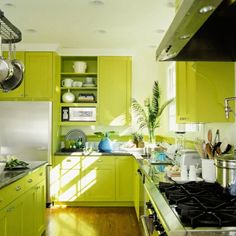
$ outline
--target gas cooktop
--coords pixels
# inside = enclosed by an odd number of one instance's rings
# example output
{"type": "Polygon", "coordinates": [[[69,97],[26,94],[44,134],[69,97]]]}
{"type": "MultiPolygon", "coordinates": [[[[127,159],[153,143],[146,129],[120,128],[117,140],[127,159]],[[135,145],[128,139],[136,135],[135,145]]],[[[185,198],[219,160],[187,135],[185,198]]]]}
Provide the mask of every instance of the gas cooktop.
{"type": "Polygon", "coordinates": [[[217,183],[197,182],[191,182],[183,184],[159,182],[159,189],[162,193],[167,199],[170,206],[174,209],[185,228],[189,226],[193,228],[200,227],[236,227],[236,197],[231,196],[228,192],[217,183]]]}

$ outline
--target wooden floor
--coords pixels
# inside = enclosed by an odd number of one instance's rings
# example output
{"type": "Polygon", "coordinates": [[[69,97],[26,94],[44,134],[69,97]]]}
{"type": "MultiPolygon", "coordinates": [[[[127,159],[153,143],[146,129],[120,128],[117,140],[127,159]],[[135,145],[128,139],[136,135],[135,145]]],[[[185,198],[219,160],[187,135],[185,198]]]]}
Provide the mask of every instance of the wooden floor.
{"type": "Polygon", "coordinates": [[[115,208],[117,207],[81,207],[77,208],[73,207],[71,208],[51,208],[47,209],[47,223],[46,236],[140,236],[138,222],[133,208],[123,207],[115,208]]]}

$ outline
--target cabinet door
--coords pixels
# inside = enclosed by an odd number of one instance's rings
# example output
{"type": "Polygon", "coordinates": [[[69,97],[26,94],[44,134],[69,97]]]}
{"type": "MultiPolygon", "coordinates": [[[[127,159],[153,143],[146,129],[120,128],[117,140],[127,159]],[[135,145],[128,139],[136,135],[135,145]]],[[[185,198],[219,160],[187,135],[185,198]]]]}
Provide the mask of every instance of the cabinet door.
{"type": "Polygon", "coordinates": [[[46,206],[46,186],[45,181],[42,181],[36,185],[35,188],[35,199],[36,197],[35,206],[34,204],[36,214],[35,215],[35,226],[36,234],[37,236],[41,236],[44,231],[46,226],[45,222],[46,218],[46,214],[45,210],[46,206]]]}
{"type": "Polygon", "coordinates": [[[23,196],[23,212],[22,216],[23,216],[22,220],[23,234],[25,236],[36,236],[35,227],[36,227],[35,222],[36,215],[40,213],[37,211],[36,210],[35,205],[34,205],[36,201],[36,193],[33,187],[30,190],[26,192],[23,196]]]}
{"type": "Polygon", "coordinates": [[[21,198],[19,198],[13,202],[5,208],[2,211],[1,222],[0,224],[3,224],[5,227],[5,235],[8,236],[16,236],[14,235],[20,236],[24,236],[23,233],[23,202],[21,198]]]}
{"type": "MultiPolygon", "coordinates": [[[[11,98],[19,98],[24,97],[24,86],[25,78],[25,74],[24,72],[23,79],[23,80],[20,86],[14,90],[9,92],[5,93],[1,91],[0,92],[0,99],[7,100],[11,100],[11,98]]],[[[25,63],[25,53],[23,52],[17,52],[16,54],[16,58],[20,60],[24,63],[25,63]]],[[[7,57],[7,53],[4,53],[4,56],[7,57]]]]}
{"type": "Polygon", "coordinates": [[[130,94],[131,86],[131,57],[99,57],[99,122],[104,125],[108,125],[121,126],[126,124],[130,121],[130,117],[129,110],[131,102],[131,92],[130,94]]]}
{"type": "Polygon", "coordinates": [[[48,99],[52,97],[53,75],[53,53],[49,52],[26,52],[25,59],[26,63],[25,76],[25,96],[29,98],[48,99]]]}
{"type": "Polygon", "coordinates": [[[114,157],[108,156],[83,156],[82,159],[82,172],[81,187],[85,195],[85,201],[115,201],[115,161],[114,157]]]}
{"type": "Polygon", "coordinates": [[[134,167],[134,173],[133,171],[134,175],[134,205],[137,218],[138,220],[139,218],[139,191],[140,179],[140,175],[138,171],[138,164],[135,160],[134,167]]]}
{"type": "Polygon", "coordinates": [[[116,200],[119,201],[133,201],[133,184],[134,186],[133,177],[133,163],[134,165],[133,157],[123,157],[121,156],[116,158],[116,200]]]}
{"type": "Polygon", "coordinates": [[[226,120],[224,110],[224,98],[234,96],[234,64],[227,62],[178,62],[176,69],[176,101],[177,119],[177,123],[222,122],[232,122],[234,119],[231,115],[231,119],[226,120]]]}
{"type": "Polygon", "coordinates": [[[88,201],[114,201],[115,199],[115,172],[113,167],[93,167],[95,168],[90,168],[86,170],[83,172],[82,181],[82,188],[84,189],[85,193],[85,200],[88,201]]]}
{"type": "Polygon", "coordinates": [[[78,156],[70,157],[72,156],[55,156],[54,167],[52,171],[53,175],[51,179],[52,180],[52,184],[51,184],[53,191],[55,194],[56,201],[70,202],[75,201],[82,201],[84,198],[83,191],[81,188],[81,158],[78,156]]]}

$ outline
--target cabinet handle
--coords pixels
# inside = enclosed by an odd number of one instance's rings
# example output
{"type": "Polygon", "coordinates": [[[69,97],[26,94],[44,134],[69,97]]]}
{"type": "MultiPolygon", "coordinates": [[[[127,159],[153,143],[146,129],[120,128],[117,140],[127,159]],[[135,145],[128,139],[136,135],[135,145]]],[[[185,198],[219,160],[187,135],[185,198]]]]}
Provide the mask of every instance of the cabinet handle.
{"type": "Polygon", "coordinates": [[[40,186],[36,186],[35,190],[36,188],[36,190],[40,189],[40,186]]]}
{"type": "Polygon", "coordinates": [[[66,162],[71,162],[71,159],[67,159],[66,162]]]}
{"type": "Polygon", "coordinates": [[[15,207],[9,207],[7,210],[7,212],[11,212],[11,211],[15,210],[15,207]]]}
{"type": "Polygon", "coordinates": [[[22,190],[21,189],[21,186],[17,186],[15,190],[18,191],[22,190]]]}
{"type": "Polygon", "coordinates": [[[31,183],[34,181],[32,179],[27,179],[29,180],[26,182],[31,183]]]}
{"type": "Polygon", "coordinates": [[[43,175],[42,171],[40,174],[39,172],[39,176],[42,176],[43,175]]]}

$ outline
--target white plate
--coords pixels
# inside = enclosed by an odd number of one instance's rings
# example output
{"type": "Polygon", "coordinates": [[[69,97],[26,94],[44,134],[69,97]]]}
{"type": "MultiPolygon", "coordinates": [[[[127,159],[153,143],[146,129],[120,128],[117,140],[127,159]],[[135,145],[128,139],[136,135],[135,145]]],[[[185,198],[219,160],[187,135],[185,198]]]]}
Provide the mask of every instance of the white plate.
{"type": "MultiPolygon", "coordinates": [[[[177,177],[171,177],[172,180],[179,184],[188,183],[188,182],[192,182],[193,181],[188,179],[184,180],[180,178],[182,177],[179,176],[177,177]]],[[[199,177],[197,177],[195,181],[198,182],[203,181],[203,179],[199,177]]]]}
{"type": "Polygon", "coordinates": [[[85,83],[81,86],[86,87],[95,87],[97,85],[95,84],[91,84],[85,83]]]}

